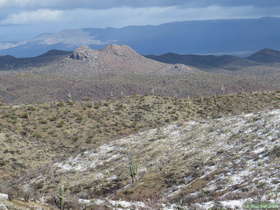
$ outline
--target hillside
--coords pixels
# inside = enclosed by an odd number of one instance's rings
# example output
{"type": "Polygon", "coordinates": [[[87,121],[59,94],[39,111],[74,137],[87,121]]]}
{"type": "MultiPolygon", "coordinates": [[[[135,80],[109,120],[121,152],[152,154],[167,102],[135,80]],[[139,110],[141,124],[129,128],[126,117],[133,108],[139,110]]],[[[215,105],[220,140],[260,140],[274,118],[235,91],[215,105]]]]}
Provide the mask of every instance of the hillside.
{"type": "Polygon", "coordinates": [[[57,193],[59,186],[64,185],[67,205],[85,205],[95,209],[105,207],[124,209],[128,207],[132,209],[142,208],[161,209],[163,204],[170,209],[176,209],[175,205],[199,207],[208,207],[214,205],[241,205],[257,196],[273,201],[273,195],[266,192],[275,192],[279,186],[277,162],[279,158],[279,122],[280,96],[279,92],[272,92],[179,99],[167,97],[145,96],[134,96],[98,102],[58,102],[33,105],[25,105],[15,106],[2,104],[0,108],[0,137],[1,141],[0,154],[0,193],[7,193],[17,199],[15,201],[0,201],[3,205],[35,205],[34,202],[24,203],[18,199],[28,194],[30,198],[47,202],[51,205],[55,204],[52,199],[57,193]],[[129,163],[131,159],[138,169],[136,182],[132,184],[129,175],[129,163]]]}
{"type": "Polygon", "coordinates": [[[21,41],[17,43],[0,43],[0,54],[11,55],[18,57],[24,57],[37,56],[52,49],[71,51],[82,45],[87,45],[96,49],[100,49],[109,44],[127,45],[132,47],[141,54],[149,55],[150,54],[162,54],[168,52],[172,52],[182,54],[214,54],[218,53],[231,54],[246,54],[264,48],[271,48],[280,49],[279,39],[280,33],[280,25],[279,18],[275,17],[273,18],[239,19],[187,21],[181,22],[174,22],[160,25],[134,26],[130,26],[122,28],[88,28],[73,30],[66,30],[53,34],[49,33],[43,34],[25,41],[21,41]]]}
{"type": "Polygon", "coordinates": [[[71,52],[64,51],[58,50],[51,50],[41,55],[35,57],[25,58],[18,58],[11,56],[8,55],[4,56],[0,56],[0,71],[13,70],[20,70],[32,67],[38,67],[43,66],[61,59],[62,58],[70,54],[71,52]]]}

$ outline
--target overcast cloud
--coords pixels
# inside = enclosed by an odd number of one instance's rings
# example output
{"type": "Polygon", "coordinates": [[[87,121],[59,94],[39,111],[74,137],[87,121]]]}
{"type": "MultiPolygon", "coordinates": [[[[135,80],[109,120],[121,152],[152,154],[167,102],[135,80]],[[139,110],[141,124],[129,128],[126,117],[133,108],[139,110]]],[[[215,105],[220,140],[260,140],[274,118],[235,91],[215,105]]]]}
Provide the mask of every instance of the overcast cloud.
{"type": "Polygon", "coordinates": [[[256,18],[264,16],[278,16],[280,9],[280,0],[0,0],[0,41],[7,40],[7,37],[12,40],[11,31],[17,25],[23,25],[25,35],[33,36],[42,32],[51,32],[71,28],[94,27],[121,27],[129,25],[137,25],[158,24],[175,21],[195,20],[216,19],[249,18],[256,18]]]}
{"type": "Polygon", "coordinates": [[[27,8],[59,8],[63,9],[74,8],[93,8],[98,9],[102,8],[127,7],[141,7],[164,6],[176,6],[199,7],[204,7],[213,5],[228,6],[252,6],[271,7],[280,6],[280,0],[49,0],[45,1],[37,0],[0,0],[0,8],[16,7],[27,8]]]}

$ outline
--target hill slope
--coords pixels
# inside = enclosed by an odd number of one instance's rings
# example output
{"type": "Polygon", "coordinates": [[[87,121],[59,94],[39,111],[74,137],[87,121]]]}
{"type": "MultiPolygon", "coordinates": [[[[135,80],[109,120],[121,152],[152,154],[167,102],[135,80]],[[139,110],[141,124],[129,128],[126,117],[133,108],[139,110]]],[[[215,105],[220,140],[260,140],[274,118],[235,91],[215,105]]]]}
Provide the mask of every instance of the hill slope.
{"type": "Polygon", "coordinates": [[[0,110],[0,136],[2,144],[0,148],[1,167],[0,192],[20,197],[24,196],[25,185],[33,189],[32,198],[37,193],[52,204],[52,196],[57,194],[57,187],[63,184],[69,193],[71,200],[80,199],[80,203],[94,208],[106,206],[125,208],[121,205],[144,205],[157,210],[163,203],[179,204],[185,206],[205,207],[213,205],[218,201],[225,205],[230,205],[232,200],[239,205],[259,195],[264,199],[269,200],[267,192],[274,192],[279,186],[277,161],[279,160],[279,92],[219,96],[206,98],[181,99],[151,96],[136,96],[102,102],[64,103],[52,103],[37,105],[10,106],[3,104],[0,110]],[[129,175],[129,158],[132,158],[138,169],[136,182],[132,185],[129,175]],[[142,201],[143,203],[121,202],[117,199],[142,201]],[[147,203],[147,198],[151,198],[153,202],[147,203]]]}

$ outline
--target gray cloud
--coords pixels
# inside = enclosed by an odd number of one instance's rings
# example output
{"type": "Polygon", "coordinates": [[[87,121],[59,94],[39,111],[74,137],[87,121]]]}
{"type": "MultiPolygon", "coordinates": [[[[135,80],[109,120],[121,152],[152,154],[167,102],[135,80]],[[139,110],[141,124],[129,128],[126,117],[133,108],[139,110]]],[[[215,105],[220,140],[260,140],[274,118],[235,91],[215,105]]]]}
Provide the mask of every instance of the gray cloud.
{"type": "Polygon", "coordinates": [[[273,16],[277,16],[280,10],[278,7],[267,10],[268,9],[249,6],[235,7],[209,6],[207,7],[187,8],[172,6],[167,7],[130,8],[128,7],[105,9],[86,9],[58,10],[44,9],[25,11],[10,15],[0,21],[0,26],[3,24],[33,24],[41,25],[48,24],[48,26],[52,26],[57,25],[57,28],[66,28],[105,27],[122,27],[130,25],[145,25],[149,24],[156,25],[164,23],[177,21],[198,20],[228,19],[255,18],[272,15],[273,16]]]}
{"type": "Polygon", "coordinates": [[[198,0],[198,2],[204,2],[204,5],[217,4],[223,6],[247,6],[264,7],[271,7],[280,6],[280,1],[278,0],[215,0],[211,1],[207,0],[198,0]]]}
{"type": "Polygon", "coordinates": [[[60,20],[63,14],[63,12],[59,10],[39,9],[39,10],[23,12],[18,13],[9,15],[4,19],[0,21],[0,24],[26,24],[35,23],[52,22],[60,20]]]}
{"type": "Polygon", "coordinates": [[[46,1],[30,0],[0,0],[0,8],[33,8],[31,9],[38,8],[57,8],[61,9],[78,8],[87,8],[102,9],[120,7],[143,7],[164,6],[169,6],[180,5],[184,4],[185,0],[151,0],[147,1],[143,0],[82,0],[76,1],[78,0],[50,0],[46,1]]]}
{"type": "Polygon", "coordinates": [[[58,9],[83,8],[91,8],[100,9],[120,7],[163,7],[167,6],[190,7],[196,7],[219,6],[231,7],[232,6],[244,6],[267,7],[271,7],[280,6],[280,0],[49,0],[45,1],[35,0],[0,0],[0,8],[6,7],[7,8],[11,7],[16,8],[33,8],[31,9],[40,8],[54,8],[58,9]]]}
{"type": "Polygon", "coordinates": [[[43,32],[56,32],[65,29],[74,28],[97,27],[121,27],[131,25],[144,25],[151,24],[155,25],[168,22],[191,20],[222,19],[245,18],[255,18],[265,16],[279,16],[280,6],[280,0],[0,0],[0,40],[13,40],[29,38],[43,32]]]}

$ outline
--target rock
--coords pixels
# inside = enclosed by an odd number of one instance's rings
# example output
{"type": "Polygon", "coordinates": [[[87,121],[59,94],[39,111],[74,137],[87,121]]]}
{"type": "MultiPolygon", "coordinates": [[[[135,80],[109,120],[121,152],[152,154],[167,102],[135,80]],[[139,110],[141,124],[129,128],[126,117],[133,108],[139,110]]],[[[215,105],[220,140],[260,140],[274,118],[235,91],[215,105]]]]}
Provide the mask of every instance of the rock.
{"type": "Polygon", "coordinates": [[[79,198],[79,203],[82,204],[86,205],[84,204],[90,204],[92,202],[90,200],[80,199],[79,198]]]}
{"type": "Polygon", "coordinates": [[[0,193],[0,200],[4,201],[2,200],[8,200],[9,198],[10,197],[6,194],[4,194],[0,193]]]}
{"type": "Polygon", "coordinates": [[[119,45],[111,44],[113,45],[108,45],[108,46],[101,50],[94,50],[86,46],[82,46],[76,49],[70,56],[71,59],[79,60],[84,61],[91,60],[95,60],[98,56],[102,55],[122,57],[128,58],[141,57],[138,53],[131,48],[125,45],[119,45]]]}
{"type": "Polygon", "coordinates": [[[2,203],[0,203],[0,210],[8,210],[7,206],[2,203]]]}
{"type": "Polygon", "coordinates": [[[83,46],[79,48],[74,51],[70,56],[70,58],[77,60],[86,60],[90,59],[93,55],[95,51],[89,48],[90,47],[83,46]]]}

